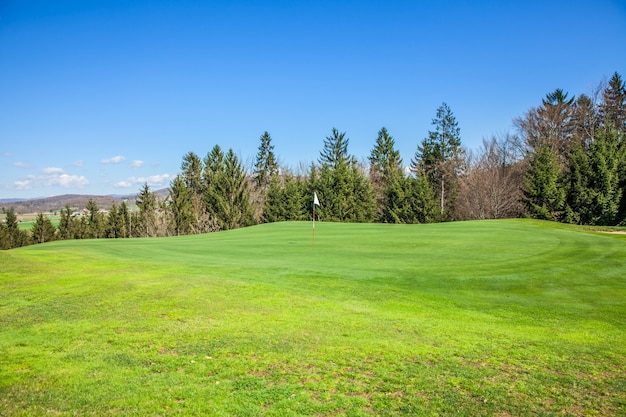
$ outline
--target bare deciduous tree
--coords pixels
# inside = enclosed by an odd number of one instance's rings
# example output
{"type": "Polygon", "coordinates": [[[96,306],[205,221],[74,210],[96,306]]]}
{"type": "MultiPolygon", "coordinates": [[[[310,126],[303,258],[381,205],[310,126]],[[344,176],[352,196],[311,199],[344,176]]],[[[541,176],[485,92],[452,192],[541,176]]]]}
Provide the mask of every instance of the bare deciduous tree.
{"type": "Polygon", "coordinates": [[[467,172],[461,181],[459,197],[458,217],[469,219],[490,219],[518,217],[522,214],[520,183],[523,173],[523,161],[517,150],[516,145],[518,138],[508,133],[482,140],[483,144],[478,154],[469,155],[466,162],[467,172]]]}

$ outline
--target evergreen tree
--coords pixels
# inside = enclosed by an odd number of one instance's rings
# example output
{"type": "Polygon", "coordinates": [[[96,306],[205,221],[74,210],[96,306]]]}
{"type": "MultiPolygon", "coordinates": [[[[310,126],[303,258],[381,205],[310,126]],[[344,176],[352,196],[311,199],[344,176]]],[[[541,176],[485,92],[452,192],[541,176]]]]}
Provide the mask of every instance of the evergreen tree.
{"type": "Polygon", "coordinates": [[[29,237],[27,232],[19,229],[19,221],[12,206],[7,212],[5,219],[5,224],[3,224],[3,230],[0,234],[0,249],[10,249],[24,246],[29,244],[29,237]]]}
{"type": "Polygon", "coordinates": [[[408,186],[409,214],[406,223],[431,223],[436,221],[440,218],[439,213],[440,207],[437,203],[435,196],[435,192],[432,187],[431,183],[427,177],[422,175],[419,175],[414,178],[408,178],[408,186]]]}
{"type": "Polygon", "coordinates": [[[600,116],[605,127],[614,130],[622,135],[626,134],[626,87],[624,82],[619,74],[616,71],[603,92],[603,99],[600,105],[600,116]]]}
{"type": "Polygon", "coordinates": [[[304,220],[308,220],[306,205],[304,194],[306,192],[302,183],[290,173],[286,173],[281,177],[277,175],[273,176],[267,188],[267,197],[264,205],[262,218],[264,222],[293,221],[304,220]]]}
{"type": "Polygon", "coordinates": [[[529,110],[523,118],[519,118],[514,121],[525,143],[526,149],[530,154],[537,154],[541,147],[548,147],[551,152],[557,156],[557,160],[561,166],[566,165],[571,147],[574,141],[576,129],[576,120],[574,110],[575,97],[568,98],[568,94],[561,89],[557,89],[545,96],[540,107],[529,110]]]}
{"type": "Polygon", "coordinates": [[[287,220],[285,218],[285,204],[286,206],[284,186],[281,183],[281,178],[277,175],[271,176],[271,178],[266,191],[266,197],[263,208],[262,221],[268,223],[287,220]]]}
{"type": "Polygon", "coordinates": [[[372,184],[366,176],[363,167],[353,158],[350,165],[350,171],[349,175],[351,188],[348,201],[349,201],[348,208],[350,214],[346,216],[346,221],[357,222],[372,222],[376,215],[376,204],[372,184]]]}
{"type": "Polygon", "coordinates": [[[250,202],[250,195],[247,176],[238,158],[231,148],[224,157],[223,169],[221,173],[217,178],[218,185],[217,189],[220,193],[219,199],[219,203],[216,208],[216,218],[220,229],[225,230],[248,226],[254,224],[253,209],[250,202]]]}
{"type": "Polygon", "coordinates": [[[204,208],[208,216],[207,223],[211,225],[210,230],[220,230],[219,220],[222,211],[222,207],[226,204],[223,200],[224,196],[223,190],[220,189],[220,179],[223,174],[224,168],[224,155],[219,145],[215,145],[207,155],[204,161],[204,167],[202,179],[203,181],[203,198],[204,208]]]}
{"type": "Polygon", "coordinates": [[[593,217],[592,203],[593,197],[593,193],[590,183],[592,175],[589,157],[583,148],[581,144],[576,144],[572,149],[569,161],[568,172],[566,176],[566,191],[565,222],[576,224],[590,224],[593,217]]]}
{"type": "Polygon", "coordinates": [[[61,209],[60,222],[59,221],[58,235],[60,239],[74,239],[74,225],[75,221],[72,215],[69,205],[66,205],[64,209],[61,209]]]}
{"type": "Polygon", "coordinates": [[[462,154],[460,132],[457,121],[448,105],[444,102],[437,110],[436,118],[432,121],[435,131],[429,131],[428,137],[422,141],[411,163],[411,170],[419,176],[424,176],[429,181],[431,189],[436,190],[436,197],[440,202],[440,213],[442,219],[448,218],[454,210],[454,206],[458,184],[458,172],[462,164],[462,154]]]}
{"type": "Polygon", "coordinates": [[[185,186],[189,191],[190,195],[194,195],[201,196],[203,189],[203,179],[202,181],[203,166],[200,157],[193,152],[188,152],[183,158],[181,166],[181,178],[183,181],[185,186]]]}
{"type": "Polygon", "coordinates": [[[617,132],[612,129],[602,131],[598,134],[590,149],[590,157],[591,186],[593,193],[592,204],[593,212],[593,216],[590,223],[596,225],[617,225],[619,207],[623,191],[619,186],[619,146],[617,132]]]}
{"type": "Polygon", "coordinates": [[[369,157],[370,165],[370,178],[374,191],[376,206],[376,217],[378,221],[387,222],[393,222],[394,216],[389,216],[390,213],[386,206],[392,205],[396,205],[397,201],[389,201],[388,198],[397,198],[397,185],[400,184],[399,177],[403,177],[402,166],[402,161],[399,151],[395,149],[395,141],[388,133],[384,126],[378,133],[375,145],[371,152],[369,157]],[[389,190],[393,186],[396,190],[389,190]]]}
{"type": "Polygon", "coordinates": [[[350,165],[352,158],[348,153],[348,139],[345,132],[341,133],[333,127],[332,136],[327,136],[324,142],[324,147],[320,153],[319,161],[321,165],[315,189],[319,197],[325,203],[319,209],[320,214],[328,221],[354,221],[355,213],[354,201],[351,195],[354,189],[350,165]]]}
{"type": "Polygon", "coordinates": [[[321,165],[329,165],[332,169],[336,169],[342,166],[347,166],[350,159],[347,149],[348,147],[349,139],[345,137],[345,132],[340,133],[336,128],[332,128],[332,136],[326,137],[324,141],[324,147],[320,154],[319,161],[321,165]]]}
{"type": "Polygon", "coordinates": [[[118,211],[118,215],[120,220],[119,223],[119,230],[118,237],[128,238],[132,236],[131,231],[132,227],[131,222],[131,215],[128,209],[125,199],[120,205],[118,211]]]}
{"type": "Polygon", "coordinates": [[[264,190],[266,189],[273,176],[278,174],[278,163],[273,151],[274,147],[271,143],[271,135],[266,131],[260,138],[261,142],[256,157],[254,172],[254,182],[257,189],[264,190]]]}
{"type": "Polygon", "coordinates": [[[184,184],[187,189],[192,208],[192,214],[191,227],[202,232],[205,228],[204,221],[206,211],[203,201],[203,196],[206,190],[206,182],[203,177],[204,173],[204,169],[203,162],[198,155],[192,152],[188,152],[183,158],[181,166],[182,171],[181,176],[184,184]]]}
{"type": "Polygon", "coordinates": [[[135,228],[137,236],[146,237],[152,237],[156,236],[156,231],[157,221],[156,217],[157,203],[157,198],[155,193],[151,192],[148,184],[145,182],[136,198],[136,204],[139,208],[138,219],[138,227],[135,228]]]}
{"type": "Polygon", "coordinates": [[[122,220],[119,211],[118,207],[114,202],[111,208],[107,217],[107,227],[106,236],[110,238],[116,238],[121,237],[120,230],[122,226],[122,220]]]}
{"type": "Polygon", "coordinates": [[[87,237],[92,238],[99,238],[103,237],[105,228],[104,221],[104,216],[99,212],[99,208],[94,200],[90,198],[87,203],[88,217],[87,223],[88,229],[87,237]]]}
{"type": "Polygon", "coordinates": [[[56,240],[56,229],[50,220],[50,219],[44,216],[43,213],[39,213],[33,226],[32,231],[32,235],[34,243],[44,243],[50,241],[56,240]]]}
{"type": "Polygon", "coordinates": [[[535,218],[549,220],[560,220],[562,216],[565,199],[565,193],[563,188],[559,185],[560,177],[560,165],[556,153],[551,150],[549,146],[545,145],[540,147],[537,152],[532,158],[530,162],[530,168],[526,174],[524,182],[523,197],[523,203],[529,215],[535,218]]]}
{"type": "Polygon", "coordinates": [[[193,219],[193,206],[190,191],[185,185],[184,179],[181,175],[177,175],[171,183],[169,195],[170,199],[169,210],[172,216],[174,230],[176,235],[179,236],[182,234],[189,234],[191,231],[193,219]]]}

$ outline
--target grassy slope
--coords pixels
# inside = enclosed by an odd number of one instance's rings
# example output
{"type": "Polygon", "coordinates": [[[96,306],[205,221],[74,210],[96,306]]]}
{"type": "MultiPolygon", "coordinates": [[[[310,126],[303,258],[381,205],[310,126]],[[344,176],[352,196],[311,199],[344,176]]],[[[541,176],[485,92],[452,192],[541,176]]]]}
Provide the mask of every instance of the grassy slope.
{"type": "Polygon", "coordinates": [[[626,243],[623,238],[587,233],[548,223],[509,220],[408,226],[317,223],[315,245],[311,244],[310,223],[288,223],[265,225],[223,233],[175,238],[57,242],[0,253],[0,415],[62,414],[169,415],[181,414],[273,416],[302,415],[614,415],[626,413],[626,243]]]}

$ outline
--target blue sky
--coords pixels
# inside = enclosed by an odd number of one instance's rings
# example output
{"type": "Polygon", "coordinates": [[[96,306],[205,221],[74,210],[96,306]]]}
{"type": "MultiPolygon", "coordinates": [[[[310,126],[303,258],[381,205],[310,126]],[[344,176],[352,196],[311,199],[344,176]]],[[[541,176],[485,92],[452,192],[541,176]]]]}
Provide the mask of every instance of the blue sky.
{"type": "Polygon", "coordinates": [[[23,198],[67,194],[135,194],[145,181],[154,189],[166,187],[179,171],[183,155],[192,150],[203,158],[216,143],[225,149],[231,148],[251,167],[263,132],[268,130],[281,164],[294,168],[317,160],[325,138],[335,126],[350,139],[348,151],[360,159],[367,158],[380,128],[386,126],[407,165],[421,140],[426,137],[437,108],[446,101],[458,120],[464,147],[478,149],[483,138],[513,130],[512,120],[540,103],[545,94],[559,87],[573,95],[589,92],[616,71],[626,78],[626,2],[620,1],[362,1],[78,1],[0,0],[0,198],[23,198]]]}

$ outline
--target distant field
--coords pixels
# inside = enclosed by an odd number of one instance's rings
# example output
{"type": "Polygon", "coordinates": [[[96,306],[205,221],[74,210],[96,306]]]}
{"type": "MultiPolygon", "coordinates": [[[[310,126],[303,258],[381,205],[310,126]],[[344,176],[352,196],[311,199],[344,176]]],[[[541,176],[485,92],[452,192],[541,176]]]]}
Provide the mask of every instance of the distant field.
{"type": "MultiPolygon", "coordinates": [[[[17,215],[19,222],[18,227],[22,230],[32,231],[32,228],[35,223],[38,214],[34,213],[29,214],[21,214],[17,215]]],[[[60,217],[56,215],[47,215],[47,218],[49,218],[54,226],[58,228],[60,217]]],[[[0,214],[0,221],[4,221],[6,218],[6,214],[0,214]]]]}
{"type": "Polygon", "coordinates": [[[463,415],[472,416],[549,416],[626,415],[626,236],[591,233],[563,225],[526,220],[511,220],[414,225],[317,224],[314,245],[309,223],[279,223],[205,235],[152,239],[63,241],[0,252],[0,415],[85,415],[340,416],[463,415]]]}

